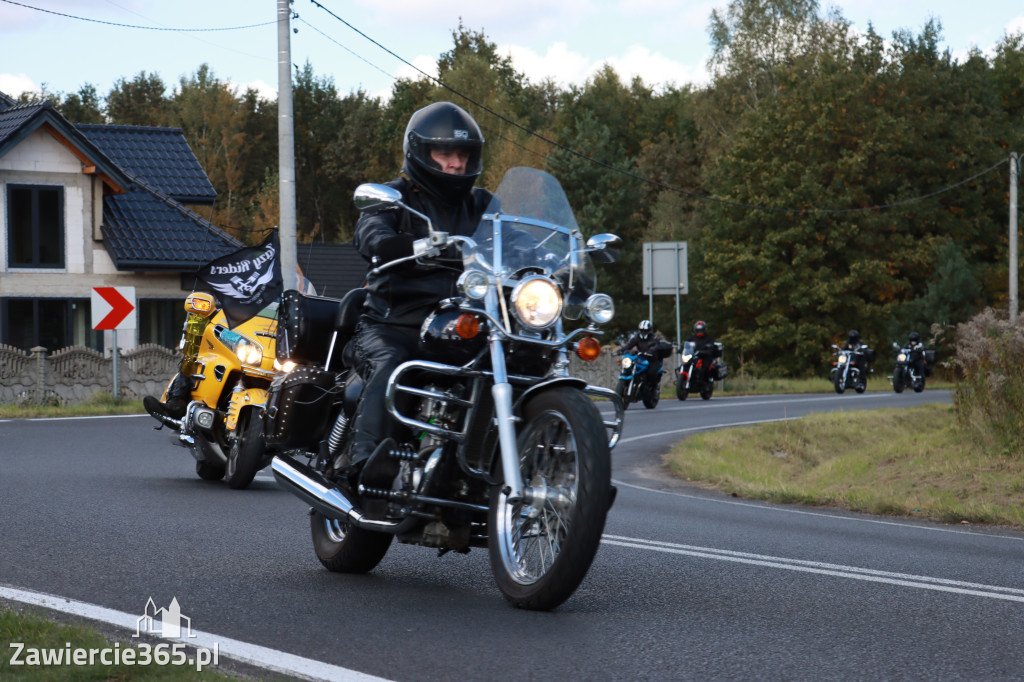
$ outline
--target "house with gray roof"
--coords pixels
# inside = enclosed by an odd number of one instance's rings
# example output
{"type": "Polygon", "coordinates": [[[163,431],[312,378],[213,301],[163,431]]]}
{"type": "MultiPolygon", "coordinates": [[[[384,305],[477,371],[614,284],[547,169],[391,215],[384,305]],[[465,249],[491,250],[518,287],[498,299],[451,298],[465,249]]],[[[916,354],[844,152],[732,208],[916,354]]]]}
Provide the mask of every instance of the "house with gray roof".
{"type": "Polygon", "coordinates": [[[40,345],[52,351],[77,344],[106,351],[112,344],[111,333],[92,330],[90,297],[94,287],[133,286],[136,292],[137,330],[120,332],[117,345],[126,349],[145,342],[175,347],[184,321],[182,302],[194,286],[197,267],[243,246],[193,210],[212,205],[217,195],[180,129],[131,126],[73,125],[47,101],[21,103],[0,92],[0,343],[25,349],[40,345]]]}

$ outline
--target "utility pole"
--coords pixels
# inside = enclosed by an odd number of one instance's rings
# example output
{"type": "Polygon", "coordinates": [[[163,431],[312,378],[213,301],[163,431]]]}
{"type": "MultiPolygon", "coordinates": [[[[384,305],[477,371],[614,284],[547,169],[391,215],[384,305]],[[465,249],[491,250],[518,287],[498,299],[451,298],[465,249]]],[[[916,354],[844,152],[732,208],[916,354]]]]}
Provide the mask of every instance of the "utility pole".
{"type": "Polygon", "coordinates": [[[295,289],[297,285],[296,188],[294,150],[294,121],[291,76],[290,36],[291,0],[277,0],[278,24],[278,78],[279,82],[278,101],[279,112],[278,123],[279,157],[279,216],[281,269],[284,289],[295,289]]]}
{"type": "Polygon", "coordinates": [[[1009,217],[1009,320],[1011,324],[1016,322],[1019,304],[1018,293],[1018,229],[1017,206],[1017,191],[1019,170],[1018,165],[1018,153],[1014,150],[1010,155],[1009,217]]]}

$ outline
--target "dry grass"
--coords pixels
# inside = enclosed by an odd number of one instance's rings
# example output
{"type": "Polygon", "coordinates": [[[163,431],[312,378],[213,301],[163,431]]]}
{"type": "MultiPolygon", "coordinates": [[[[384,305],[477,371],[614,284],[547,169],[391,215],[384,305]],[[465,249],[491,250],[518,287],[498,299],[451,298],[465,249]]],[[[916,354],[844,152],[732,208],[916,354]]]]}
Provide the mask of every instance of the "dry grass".
{"type": "Polygon", "coordinates": [[[675,475],[741,496],[774,501],[832,506],[876,514],[894,514],[950,522],[1002,524],[1024,529],[1024,460],[987,448],[957,428],[953,407],[936,404],[904,409],[821,414],[790,421],[697,434],[677,445],[666,461],[675,475]]]}

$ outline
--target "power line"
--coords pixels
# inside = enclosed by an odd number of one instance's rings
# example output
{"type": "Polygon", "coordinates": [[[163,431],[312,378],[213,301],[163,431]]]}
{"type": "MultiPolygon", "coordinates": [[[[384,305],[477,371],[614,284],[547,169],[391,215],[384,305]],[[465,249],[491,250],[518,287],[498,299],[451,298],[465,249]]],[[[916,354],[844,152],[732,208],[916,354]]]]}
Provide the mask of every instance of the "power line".
{"type": "Polygon", "coordinates": [[[209,28],[172,28],[136,25],[105,21],[72,15],[29,5],[11,0],[0,0],[8,4],[67,18],[117,27],[159,31],[178,32],[212,32],[240,30],[276,24],[277,20],[256,24],[229,27],[209,28]]]}
{"type": "MultiPolygon", "coordinates": [[[[856,208],[836,209],[788,208],[756,205],[693,192],[642,176],[634,172],[599,160],[549,138],[497,112],[420,69],[324,6],[316,0],[310,2],[382,50],[436,84],[502,121],[567,153],[637,181],[693,198],[738,207],[776,213],[801,214],[841,214],[883,210],[926,200],[968,183],[994,170],[1009,160],[1003,159],[970,177],[936,191],[920,196],[889,203],[856,208]]],[[[356,55],[360,59],[380,71],[385,71],[365,59],[356,55]]],[[[346,50],[355,55],[349,48],[342,46],[346,50]]]]}

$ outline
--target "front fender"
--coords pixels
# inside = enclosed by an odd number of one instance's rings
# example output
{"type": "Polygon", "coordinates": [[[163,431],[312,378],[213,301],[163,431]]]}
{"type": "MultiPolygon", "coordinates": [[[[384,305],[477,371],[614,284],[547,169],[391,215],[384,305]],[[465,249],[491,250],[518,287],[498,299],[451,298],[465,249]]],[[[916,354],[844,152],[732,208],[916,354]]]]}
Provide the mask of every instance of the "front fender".
{"type": "Polygon", "coordinates": [[[231,398],[225,418],[225,428],[229,433],[235,431],[240,413],[243,408],[250,407],[262,408],[266,405],[267,391],[265,388],[254,388],[256,387],[242,390],[237,390],[232,393],[231,398]]]}
{"type": "Polygon", "coordinates": [[[522,407],[530,398],[554,387],[567,386],[578,389],[593,397],[609,399],[615,409],[615,416],[610,420],[603,420],[604,424],[609,431],[609,449],[614,448],[621,436],[623,430],[625,410],[621,397],[613,390],[590,385],[581,379],[572,377],[555,377],[529,387],[518,399],[513,406],[512,412],[516,417],[521,416],[522,407]]]}

